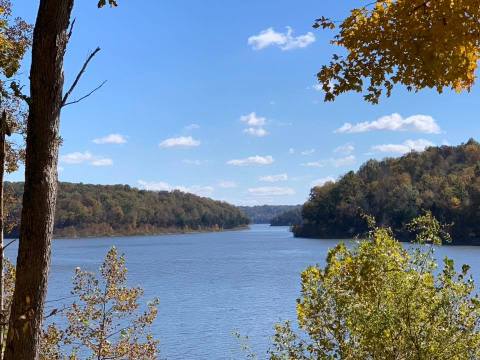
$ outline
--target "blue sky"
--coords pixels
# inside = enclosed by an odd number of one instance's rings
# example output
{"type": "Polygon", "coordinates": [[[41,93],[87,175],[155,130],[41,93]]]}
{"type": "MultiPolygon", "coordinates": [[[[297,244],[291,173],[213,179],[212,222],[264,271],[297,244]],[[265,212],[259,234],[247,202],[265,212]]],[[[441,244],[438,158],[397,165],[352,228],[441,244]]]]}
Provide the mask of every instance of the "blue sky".
{"type": "MultiPolygon", "coordinates": [[[[237,204],[297,204],[305,201],[313,184],[336,178],[371,158],[398,156],[411,149],[420,150],[428,144],[457,144],[479,136],[480,126],[477,116],[480,99],[478,86],[469,94],[422,92],[416,95],[397,87],[390,99],[382,99],[380,105],[367,105],[359,94],[344,95],[332,103],[324,103],[322,93],[315,89],[315,74],[335,50],[329,43],[331,33],[314,30],[311,26],[316,18],[324,15],[341,20],[348,8],[362,3],[358,1],[309,0],[305,1],[277,0],[119,0],[119,8],[96,10],[96,0],[81,0],[75,6],[76,27],[66,58],[65,73],[68,86],[91,49],[102,47],[76,92],[77,98],[107,79],[107,84],[93,96],[78,104],[66,107],[62,115],[61,133],[63,138],[59,176],[62,181],[102,184],[129,184],[135,187],[160,190],[177,188],[237,204]]],[[[18,0],[14,2],[15,14],[34,22],[38,1],[18,0]]],[[[9,176],[9,180],[23,180],[22,170],[9,176]]],[[[28,73],[29,55],[25,61],[24,76],[28,73]]]]}

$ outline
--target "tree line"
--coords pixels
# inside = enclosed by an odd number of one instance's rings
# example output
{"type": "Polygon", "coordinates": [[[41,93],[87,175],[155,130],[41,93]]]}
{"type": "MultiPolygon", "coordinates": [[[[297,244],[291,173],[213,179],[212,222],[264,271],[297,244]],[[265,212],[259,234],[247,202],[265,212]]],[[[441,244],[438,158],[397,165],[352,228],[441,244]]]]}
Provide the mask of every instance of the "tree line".
{"type": "Polygon", "coordinates": [[[455,244],[480,244],[480,223],[477,219],[480,215],[480,144],[471,138],[467,143],[457,146],[430,147],[423,152],[412,152],[399,158],[389,158],[382,161],[370,160],[361,166],[357,172],[349,172],[335,182],[330,182],[320,187],[313,188],[308,201],[304,205],[302,211],[302,223],[293,229],[296,236],[303,237],[334,238],[350,238],[363,233],[368,230],[367,224],[360,215],[367,214],[375,217],[380,225],[391,227],[400,238],[405,239],[409,236],[404,225],[428,209],[442,223],[451,225],[450,230],[455,244]]]}
{"type": "MultiPolygon", "coordinates": [[[[96,185],[65,183],[59,183],[59,187],[54,225],[54,234],[58,237],[100,236],[151,234],[170,232],[180,232],[230,229],[247,225],[250,220],[239,210],[230,204],[178,191],[168,192],[164,191],[158,192],[141,190],[125,185],[96,185]]],[[[17,182],[7,182],[5,185],[9,211],[7,227],[11,229],[8,234],[11,238],[18,236],[19,222],[21,210],[21,200],[23,193],[23,183],[17,182]]]]}

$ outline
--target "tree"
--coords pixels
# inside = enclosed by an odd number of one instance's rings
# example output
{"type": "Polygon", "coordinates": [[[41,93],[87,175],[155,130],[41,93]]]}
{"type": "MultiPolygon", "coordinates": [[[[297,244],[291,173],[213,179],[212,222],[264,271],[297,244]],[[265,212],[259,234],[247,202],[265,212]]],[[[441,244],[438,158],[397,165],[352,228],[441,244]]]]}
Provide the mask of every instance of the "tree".
{"type": "MultiPolygon", "coordinates": [[[[72,32],[70,21],[74,0],[40,0],[39,7],[33,33],[31,70],[30,68],[30,95],[19,94],[27,101],[29,110],[26,141],[25,178],[25,189],[23,201],[15,290],[11,310],[5,355],[5,359],[38,359],[39,348],[50,258],[50,250],[54,219],[57,190],[57,175],[58,152],[60,143],[59,128],[61,108],[67,103],[68,97],[80,78],[90,58],[86,62],[69,91],[63,97],[63,62],[67,44],[72,32]]],[[[106,5],[106,1],[99,0],[98,7],[106,5]]],[[[109,0],[110,6],[116,6],[115,0],[109,0]]],[[[20,94],[20,88],[15,88],[20,94]]]]}
{"type": "MultiPolygon", "coordinates": [[[[365,92],[365,100],[376,104],[383,92],[389,97],[395,84],[404,84],[408,90],[418,91],[425,88],[435,88],[440,94],[446,87],[457,91],[470,90],[475,81],[475,73],[480,54],[480,7],[477,0],[377,0],[367,5],[353,9],[348,17],[340,21],[339,30],[331,42],[346,49],[346,55],[335,54],[328,65],[323,66],[318,74],[319,81],[325,93],[325,101],[332,101],[339,95],[348,91],[365,92]]],[[[323,16],[316,21],[314,28],[335,29],[337,23],[323,16]]]]}
{"type": "Polygon", "coordinates": [[[361,241],[352,247],[341,243],[329,252],[325,267],[313,266],[303,271],[301,295],[297,305],[297,313],[301,334],[297,334],[289,323],[277,325],[273,348],[270,353],[271,360],[288,359],[434,359],[438,360],[457,359],[477,359],[480,355],[480,299],[474,294],[475,287],[467,265],[462,266],[461,272],[456,272],[453,261],[446,257],[440,272],[434,257],[435,247],[449,237],[444,235],[443,229],[429,212],[412,222],[409,227],[417,233],[417,244],[410,250],[404,249],[388,229],[374,227],[367,240],[361,241]]]}
{"type": "Polygon", "coordinates": [[[74,275],[72,295],[78,300],[66,308],[64,312],[68,323],[66,329],[60,329],[54,324],[50,324],[44,333],[41,351],[41,359],[47,360],[56,359],[76,359],[79,353],[88,358],[100,360],[153,360],[158,358],[158,343],[150,332],[150,328],[157,315],[158,299],[149,303],[146,310],[139,313],[140,306],[139,301],[144,291],[138,287],[131,288],[126,285],[127,277],[127,270],[124,256],[119,256],[115,246],[107,254],[100,270],[101,277],[99,280],[94,274],[77,268],[74,275]],[[67,348],[71,348],[71,354],[65,354],[67,348]]]}

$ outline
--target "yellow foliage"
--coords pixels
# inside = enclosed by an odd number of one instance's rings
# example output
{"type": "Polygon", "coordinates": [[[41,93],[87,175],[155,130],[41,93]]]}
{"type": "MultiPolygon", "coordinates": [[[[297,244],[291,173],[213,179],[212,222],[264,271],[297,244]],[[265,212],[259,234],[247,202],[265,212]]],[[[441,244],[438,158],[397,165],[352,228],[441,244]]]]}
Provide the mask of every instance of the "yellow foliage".
{"type": "MultiPolygon", "coordinates": [[[[395,84],[404,84],[408,90],[416,91],[426,88],[435,88],[440,94],[446,87],[457,91],[470,90],[476,79],[475,75],[480,51],[480,0],[377,0],[373,5],[353,9],[348,17],[342,21],[332,43],[346,49],[346,56],[334,55],[329,65],[324,65],[318,75],[319,82],[323,85],[326,101],[332,101],[337,96],[348,91],[365,92],[365,99],[376,104],[384,91],[389,97],[395,84]]],[[[334,23],[323,17],[313,27],[334,28],[334,23]]]]}

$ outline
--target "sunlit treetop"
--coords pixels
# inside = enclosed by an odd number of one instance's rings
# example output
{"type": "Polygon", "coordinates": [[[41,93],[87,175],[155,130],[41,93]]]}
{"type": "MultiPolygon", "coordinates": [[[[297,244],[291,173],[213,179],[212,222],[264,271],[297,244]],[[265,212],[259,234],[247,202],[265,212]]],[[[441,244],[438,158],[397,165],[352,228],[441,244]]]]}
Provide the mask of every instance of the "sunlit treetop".
{"type": "Polygon", "coordinates": [[[333,101],[340,94],[351,91],[363,93],[366,101],[377,103],[383,93],[390,97],[394,84],[404,84],[409,91],[418,91],[425,88],[432,88],[441,93],[446,87],[457,91],[470,90],[474,83],[480,48],[480,0],[378,0],[371,4],[351,10],[350,15],[339,24],[324,17],[317,20],[314,28],[339,29],[331,42],[347,50],[345,55],[333,55],[331,62],[321,68],[318,77],[325,93],[325,101],[333,101]]]}

